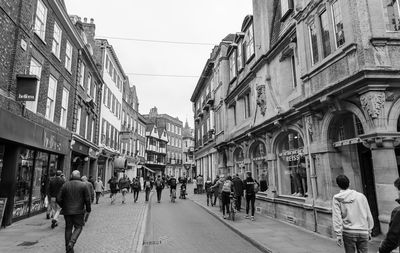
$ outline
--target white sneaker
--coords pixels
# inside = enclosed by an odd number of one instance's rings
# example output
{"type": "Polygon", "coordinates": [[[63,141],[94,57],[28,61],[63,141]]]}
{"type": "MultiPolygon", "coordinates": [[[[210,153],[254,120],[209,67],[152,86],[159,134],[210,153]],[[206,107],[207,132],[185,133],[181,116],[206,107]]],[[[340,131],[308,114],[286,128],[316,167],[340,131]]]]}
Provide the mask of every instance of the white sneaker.
{"type": "Polygon", "coordinates": [[[248,214],[246,214],[244,218],[247,219],[249,219],[250,218],[248,214]]]}
{"type": "Polygon", "coordinates": [[[254,216],[251,216],[251,221],[254,221],[255,220],[254,216]]]}

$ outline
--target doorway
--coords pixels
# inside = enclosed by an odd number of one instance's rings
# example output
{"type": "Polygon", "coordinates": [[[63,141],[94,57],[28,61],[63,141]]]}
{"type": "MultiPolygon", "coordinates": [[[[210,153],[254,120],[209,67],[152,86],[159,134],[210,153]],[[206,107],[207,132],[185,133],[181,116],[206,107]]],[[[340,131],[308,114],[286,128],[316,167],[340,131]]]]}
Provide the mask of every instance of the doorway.
{"type": "Polygon", "coordinates": [[[380,234],[381,230],[380,229],[380,223],[378,217],[379,216],[375,185],[373,166],[372,158],[372,154],[370,149],[365,147],[362,143],[357,144],[359,158],[361,177],[362,181],[363,191],[368,201],[370,208],[374,221],[374,227],[372,231],[372,236],[376,236],[380,234]]]}

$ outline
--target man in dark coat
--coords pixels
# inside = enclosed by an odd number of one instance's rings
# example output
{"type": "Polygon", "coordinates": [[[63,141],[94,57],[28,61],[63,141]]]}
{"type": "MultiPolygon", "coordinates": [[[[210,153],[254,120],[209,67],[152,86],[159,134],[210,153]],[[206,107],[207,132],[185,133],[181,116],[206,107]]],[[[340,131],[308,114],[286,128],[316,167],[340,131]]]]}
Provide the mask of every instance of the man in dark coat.
{"type": "Polygon", "coordinates": [[[84,224],[84,212],[91,213],[91,203],[89,190],[86,183],[82,182],[80,176],[80,172],[77,170],[73,171],[71,176],[71,180],[65,183],[62,187],[57,197],[57,202],[62,209],[66,224],[65,227],[65,237],[66,253],[72,253],[74,252],[73,248],[79,236],[82,231],[84,224]]]}
{"type": "Polygon", "coordinates": [[[243,194],[244,189],[243,182],[239,177],[239,175],[237,174],[232,178],[233,186],[234,196],[236,200],[235,206],[237,211],[241,212],[241,201],[243,194]]]}
{"type": "Polygon", "coordinates": [[[61,177],[62,172],[58,170],[55,177],[51,178],[48,186],[47,193],[49,202],[50,214],[51,218],[52,216],[52,221],[51,228],[57,227],[58,223],[58,217],[60,213],[60,208],[56,201],[57,196],[61,189],[64,183],[64,181],[61,177]]]}

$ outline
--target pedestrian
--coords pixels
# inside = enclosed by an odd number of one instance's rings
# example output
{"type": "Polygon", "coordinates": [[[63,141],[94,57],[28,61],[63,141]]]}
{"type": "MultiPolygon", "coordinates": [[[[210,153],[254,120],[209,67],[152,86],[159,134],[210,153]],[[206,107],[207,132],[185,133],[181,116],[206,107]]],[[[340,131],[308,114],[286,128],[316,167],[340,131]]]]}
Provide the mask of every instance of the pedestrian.
{"type": "Polygon", "coordinates": [[[240,212],[241,210],[241,201],[243,194],[243,190],[244,186],[243,185],[243,181],[240,179],[238,174],[237,174],[232,178],[233,186],[234,198],[236,202],[235,201],[235,206],[236,210],[240,212]]]}
{"type": "MultiPolygon", "coordinates": [[[[219,195],[219,191],[218,190],[220,189],[212,187],[211,189],[214,195],[213,207],[214,206],[215,206],[219,195]]],[[[220,178],[219,175],[217,175],[213,182],[213,186],[216,185],[220,178]]]]}
{"type": "MultiPolygon", "coordinates": [[[[400,235],[400,206],[396,206],[393,210],[391,214],[391,219],[389,224],[389,228],[385,238],[382,242],[379,248],[379,253],[389,253],[393,250],[400,246],[400,239],[399,241],[400,235]]],[[[395,186],[398,193],[398,199],[396,199],[396,202],[400,204],[400,178],[399,178],[395,180],[394,185],[395,186]]]]}
{"type": "Polygon", "coordinates": [[[102,181],[100,177],[98,177],[96,183],[95,181],[94,187],[96,195],[96,204],[98,204],[99,199],[101,195],[102,195],[104,190],[104,186],[102,181]]]}
{"type": "Polygon", "coordinates": [[[164,189],[164,181],[162,180],[160,175],[158,175],[157,180],[156,178],[155,184],[157,195],[157,202],[160,203],[161,199],[162,190],[164,189]]]}
{"type": "Polygon", "coordinates": [[[254,216],[255,212],[255,202],[256,194],[258,191],[259,185],[257,181],[252,178],[252,174],[249,170],[246,174],[246,178],[243,183],[245,192],[246,204],[246,214],[245,218],[247,219],[250,218],[249,215],[250,208],[251,206],[251,220],[253,221],[255,220],[254,216]]]}
{"type": "Polygon", "coordinates": [[[145,201],[148,202],[149,200],[150,191],[152,190],[152,184],[149,177],[148,176],[144,182],[145,197],[145,201]]]}
{"type": "Polygon", "coordinates": [[[213,197],[212,199],[213,194],[213,190],[211,188],[213,184],[210,178],[211,177],[208,177],[206,182],[205,183],[205,189],[207,196],[207,205],[208,207],[210,202],[211,202],[211,206],[213,206],[213,197]]]}
{"type": "Polygon", "coordinates": [[[91,213],[91,205],[89,189],[85,183],[81,181],[80,174],[79,170],[74,170],[71,176],[71,180],[63,184],[59,193],[57,197],[57,202],[62,209],[65,221],[65,244],[67,253],[72,253],[74,252],[73,248],[76,243],[78,238],[82,231],[84,224],[84,212],[91,213]]]}
{"type": "Polygon", "coordinates": [[[144,187],[144,179],[142,175],[140,178],[141,191],[142,190],[146,189],[144,187]]]}
{"type": "Polygon", "coordinates": [[[194,194],[198,194],[197,181],[196,179],[193,180],[194,190],[194,194]]]}
{"type": "Polygon", "coordinates": [[[50,215],[52,218],[51,224],[51,228],[55,228],[58,224],[58,217],[60,213],[61,209],[57,203],[56,199],[60,191],[63,184],[64,184],[64,180],[61,177],[62,172],[59,169],[56,173],[55,177],[51,178],[49,184],[48,183],[47,197],[49,201],[50,213],[50,215]]]}
{"type": "Polygon", "coordinates": [[[94,181],[93,176],[89,176],[88,182],[89,181],[91,183],[92,183],[94,189],[95,187],[95,179],[94,181]]]}
{"type": "Polygon", "coordinates": [[[203,175],[199,175],[197,178],[197,190],[199,194],[202,194],[203,192],[203,188],[204,180],[202,176],[203,175]]]}
{"type": "Polygon", "coordinates": [[[233,185],[231,176],[227,176],[223,184],[222,189],[221,195],[222,203],[222,209],[223,217],[224,219],[228,218],[228,217],[230,213],[230,196],[233,191],[233,185]],[[225,216],[225,212],[227,215],[228,216],[225,216]],[[225,211],[226,209],[226,212],[225,211]]]}
{"type": "MultiPolygon", "coordinates": [[[[95,202],[94,201],[94,197],[95,195],[93,186],[91,182],[89,182],[87,176],[83,175],[85,176],[82,176],[81,180],[87,185],[89,192],[91,203],[95,202]]],[[[87,222],[89,217],[89,213],[85,212],[84,217],[85,224],[87,222]]]]}
{"type": "Polygon", "coordinates": [[[132,180],[131,188],[132,187],[134,199],[134,203],[136,203],[138,199],[139,193],[141,191],[141,187],[139,178],[137,177],[132,180]]]}
{"type": "Polygon", "coordinates": [[[125,173],[122,178],[119,181],[118,185],[120,190],[122,194],[122,204],[125,204],[126,198],[127,197],[125,197],[128,192],[130,187],[130,183],[129,179],[125,173]]]}
{"type": "Polygon", "coordinates": [[[218,193],[217,198],[218,196],[220,210],[221,212],[223,211],[222,196],[222,188],[225,180],[225,176],[223,175],[221,175],[218,180],[212,187],[212,189],[218,193]]]}
{"type": "Polygon", "coordinates": [[[349,189],[349,179],[344,175],[339,175],[336,179],[337,184],[341,190],[338,194],[334,195],[332,203],[332,212],[333,228],[337,238],[337,243],[340,248],[344,245],[345,253],[351,253],[355,252],[364,253],[368,253],[368,241],[371,237],[371,233],[374,223],[366,197],[362,193],[349,189]]]}
{"type": "Polygon", "coordinates": [[[118,182],[115,174],[114,176],[112,176],[110,180],[108,182],[110,189],[110,193],[111,203],[112,205],[115,201],[118,190],[117,188],[118,184],[118,182]]]}

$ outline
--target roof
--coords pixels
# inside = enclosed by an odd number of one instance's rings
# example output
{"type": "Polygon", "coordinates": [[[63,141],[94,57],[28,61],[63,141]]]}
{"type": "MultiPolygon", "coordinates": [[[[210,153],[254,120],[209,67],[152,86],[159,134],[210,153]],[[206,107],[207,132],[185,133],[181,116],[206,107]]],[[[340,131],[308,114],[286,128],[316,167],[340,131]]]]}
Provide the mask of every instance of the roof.
{"type": "Polygon", "coordinates": [[[102,45],[104,45],[110,50],[111,54],[112,55],[114,60],[118,67],[124,78],[125,80],[127,77],[125,73],[121,63],[120,62],[116,53],[113,47],[108,41],[107,39],[100,39],[96,38],[95,41],[100,41],[102,45]]]}
{"type": "Polygon", "coordinates": [[[252,22],[253,18],[253,16],[251,15],[247,15],[244,19],[243,23],[242,24],[241,30],[243,33],[252,22]]]}

